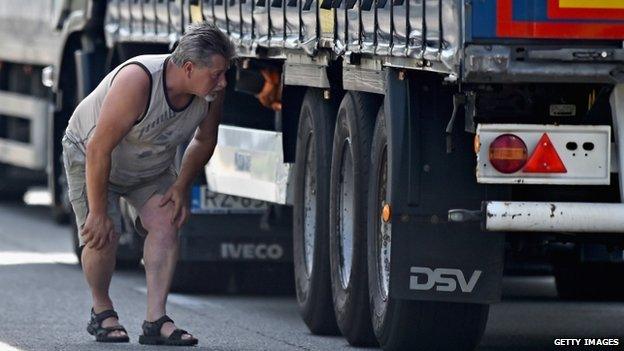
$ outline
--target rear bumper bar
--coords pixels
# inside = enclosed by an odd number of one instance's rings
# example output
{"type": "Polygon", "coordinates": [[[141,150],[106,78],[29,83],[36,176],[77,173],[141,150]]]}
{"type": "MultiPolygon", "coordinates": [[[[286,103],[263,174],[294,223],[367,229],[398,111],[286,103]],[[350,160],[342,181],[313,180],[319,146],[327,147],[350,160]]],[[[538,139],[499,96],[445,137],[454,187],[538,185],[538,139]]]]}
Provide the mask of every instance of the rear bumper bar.
{"type": "Polygon", "coordinates": [[[624,203],[576,203],[554,202],[513,202],[491,201],[483,203],[480,216],[460,215],[464,213],[475,213],[469,211],[455,210],[449,211],[449,222],[460,222],[473,220],[481,218],[484,230],[498,232],[556,232],[579,233],[619,233],[624,234],[624,203]]]}

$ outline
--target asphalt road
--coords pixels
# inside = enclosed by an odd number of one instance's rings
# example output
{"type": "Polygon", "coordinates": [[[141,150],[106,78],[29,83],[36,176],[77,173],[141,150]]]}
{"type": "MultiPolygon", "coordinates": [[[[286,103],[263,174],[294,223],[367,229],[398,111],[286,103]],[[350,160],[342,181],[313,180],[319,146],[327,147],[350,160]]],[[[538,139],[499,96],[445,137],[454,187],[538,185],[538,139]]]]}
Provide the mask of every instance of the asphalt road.
{"type": "MultiPolygon", "coordinates": [[[[144,318],[145,300],[144,278],[141,271],[118,272],[113,279],[112,294],[121,318],[131,337],[131,344],[111,345],[95,343],[85,330],[90,304],[86,283],[72,253],[68,227],[54,224],[46,208],[12,203],[0,203],[0,350],[146,350],[137,342],[141,323],[144,318]]],[[[321,337],[311,335],[299,317],[293,296],[239,295],[190,295],[172,294],[169,301],[168,314],[182,327],[190,331],[201,340],[198,350],[358,350],[351,347],[340,337],[321,337]]],[[[624,303],[595,303],[563,302],[556,300],[552,277],[506,279],[504,285],[505,297],[503,302],[492,306],[487,329],[479,351],[552,349],[555,338],[611,337],[624,336],[624,303]]],[[[149,347],[158,350],[168,349],[163,347],[149,347]]],[[[561,350],[573,349],[568,347],[557,347],[561,350]]]]}

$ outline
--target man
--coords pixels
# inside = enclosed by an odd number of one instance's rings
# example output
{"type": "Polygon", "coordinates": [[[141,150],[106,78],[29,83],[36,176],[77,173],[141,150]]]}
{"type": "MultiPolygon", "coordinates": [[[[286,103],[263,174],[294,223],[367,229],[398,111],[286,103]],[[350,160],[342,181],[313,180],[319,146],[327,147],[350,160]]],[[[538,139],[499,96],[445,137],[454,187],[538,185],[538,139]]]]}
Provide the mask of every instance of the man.
{"type": "Polygon", "coordinates": [[[96,89],[79,104],[69,122],[63,141],[65,167],[67,174],[70,200],[76,216],[82,253],[81,260],[85,276],[92,293],[93,306],[87,331],[103,342],[125,342],[129,340],[126,330],[120,325],[109,294],[120,228],[119,197],[124,197],[137,213],[135,220],[136,229],[145,237],[144,254],[147,288],[147,312],[139,342],[143,344],[194,345],[198,342],[192,335],[176,327],[166,313],[166,302],[178,255],[179,244],[177,231],[187,219],[189,186],[212,155],[217,142],[217,132],[222,113],[226,71],[235,53],[232,43],[217,27],[200,23],[189,28],[171,55],[146,55],[135,57],[115,69],[103,79],[96,89]],[[194,131],[194,136],[186,149],[178,177],[173,164],[177,147],[191,138],[194,131]]]}

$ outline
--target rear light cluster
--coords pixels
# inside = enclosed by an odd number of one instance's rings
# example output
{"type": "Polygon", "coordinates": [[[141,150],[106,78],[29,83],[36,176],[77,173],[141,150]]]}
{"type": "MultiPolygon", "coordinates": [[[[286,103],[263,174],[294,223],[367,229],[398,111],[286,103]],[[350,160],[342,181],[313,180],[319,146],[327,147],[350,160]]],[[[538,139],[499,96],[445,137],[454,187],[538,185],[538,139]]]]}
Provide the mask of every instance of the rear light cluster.
{"type": "Polygon", "coordinates": [[[547,134],[544,133],[529,158],[526,143],[519,137],[513,134],[504,134],[499,136],[490,144],[489,151],[489,160],[492,166],[498,171],[502,173],[509,174],[517,172],[521,170],[526,173],[568,173],[566,168],[547,134]]]}

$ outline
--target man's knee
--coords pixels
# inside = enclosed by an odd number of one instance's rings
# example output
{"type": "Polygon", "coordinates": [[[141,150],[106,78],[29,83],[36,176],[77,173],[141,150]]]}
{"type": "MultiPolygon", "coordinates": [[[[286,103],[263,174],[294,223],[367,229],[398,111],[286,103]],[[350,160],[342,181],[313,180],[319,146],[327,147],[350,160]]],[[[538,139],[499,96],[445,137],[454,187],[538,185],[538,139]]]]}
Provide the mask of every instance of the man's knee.
{"type": "Polygon", "coordinates": [[[156,240],[164,245],[172,245],[177,243],[177,229],[171,219],[174,205],[170,202],[160,207],[160,201],[163,195],[157,194],[150,198],[140,211],[140,216],[141,224],[148,233],[148,237],[152,237],[152,240],[156,240]]]}
{"type": "Polygon", "coordinates": [[[168,212],[160,215],[157,213],[153,214],[144,216],[141,220],[143,227],[148,231],[148,236],[161,242],[164,244],[175,244],[177,241],[177,229],[171,222],[170,217],[170,213],[168,212]]]}

